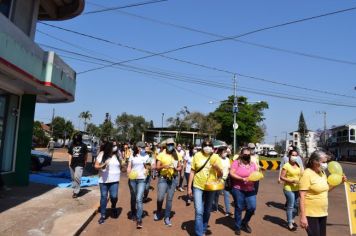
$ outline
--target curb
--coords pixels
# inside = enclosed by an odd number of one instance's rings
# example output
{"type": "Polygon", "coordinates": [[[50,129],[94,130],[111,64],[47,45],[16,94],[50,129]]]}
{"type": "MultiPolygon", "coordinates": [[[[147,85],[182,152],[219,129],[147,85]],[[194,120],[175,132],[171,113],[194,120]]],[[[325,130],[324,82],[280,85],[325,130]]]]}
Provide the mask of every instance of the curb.
{"type": "Polygon", "coordinates": [[[356,162],[340,161],[337,161],[340,163],[354,165],[356,165],[356,162]]]}
{"type": "Polygon", "coordinates": [[[74,234],[74,236],[79,236],[90,223],[94,218],[98,212],[98,205],[94,210],[93,212],[83,224],[74,234]]]}

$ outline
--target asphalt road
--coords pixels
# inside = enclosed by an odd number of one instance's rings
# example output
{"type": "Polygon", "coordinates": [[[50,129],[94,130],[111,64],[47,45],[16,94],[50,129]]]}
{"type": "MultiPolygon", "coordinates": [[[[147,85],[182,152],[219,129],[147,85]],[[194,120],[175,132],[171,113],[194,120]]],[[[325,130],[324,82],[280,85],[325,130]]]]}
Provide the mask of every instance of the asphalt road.
{"type": "MultiPolygon", "coordinates": [[[[134,222],[130,221],[127,216],[130,209],[129,202],[130,196],[126,177],[122,174],[119,193],[119,201],[118,205],[120,213],[118,219],[108,218],[103,225],[98,225],[98,214],[81,234],[86,236],[95,235],[138,235],[142,236],[147,235],[153,236],[157,235],[193,235],[194,231],[194,206],[192,205],[187,207],[182,199],[185,194],[177,191],[174,197],[173,207],[174,215],[172,219],[173,227],[166,227],[161,220],[157,222],[153,221],[153,215],[156,205],[156,190],[150,191],[150,196],[153,200],[143,205],[148,215],[143,219],[143,229],[137,230],[134,222]]],[[[295,232],[291,232],[286,229],[286,214],[283,205],[286,201],[282,191],[282,185],[277,184],[278,171],[269,171],[265,173],[265,177],[260,183],[260,188],[257,200],[257,210],[250,223],[253,233],[249,234],[242,232],[242,235],[285,236],[289,236],[306,235],[306,232],[300,228],[295,232]]],[[[341,185],[329,193],[329,212],[327,230],[328,235],[336,235],[340,236],[349,235],[349,231],[346,202],[344,187],[341,185]]],[[[212,235],[233,235],[234,223],[233,218],[224,216],[222,212],[212,213],[209,223],[212,235]]],[[[350,180],[356,180],[356,165],[352,164],[342,164],[345,173],[350,180]]],[[[220,205],[224,205],[222,195],[220,198],[220,205]]],[[[151,185],[156,188],[155,180],[151,185]]],[[[299,218],[297,217],[295,222],[299,223],[299,218]]]]}

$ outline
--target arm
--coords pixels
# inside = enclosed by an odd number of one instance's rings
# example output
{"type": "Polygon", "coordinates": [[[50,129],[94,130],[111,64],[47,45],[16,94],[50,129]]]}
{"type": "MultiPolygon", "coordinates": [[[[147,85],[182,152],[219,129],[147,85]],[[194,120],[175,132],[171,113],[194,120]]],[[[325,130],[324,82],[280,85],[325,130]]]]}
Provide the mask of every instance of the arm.
{"type": "Polygon", "coordinates": [[[235,169],[231,168],[229,173],[230,173],[231,178],[238,180],[241,180],[245,182],[248,181],[248,178],[243,178],[237,175],[237,173],[236,175],[234,170],[235,169]]]}
{"type": "Polygon", "coordinates": [[[280,166],[278,178],[278,183],[281,183],[281,174],[283,167],[284,163],[285,165],[284,159],[283,157],[280,163],[280,166]]]}
{"type": "Polygon", "coordinates": [[[69,168],[71,165],[72,159],[72,155],[70,153],[69,155],[68,162],[69,168]]]}
{"type": "Polygon", "coordinates": [[[193,170],[191,170],[188,183],[188,187],[187,192],[188,192],[188,196],[192,197],[193,193],[192,192],[192,186],[195,174],[195,171],[193,170]]]}
{"type": "Polygon", "coordinates": [[[176,169],[175,167],[176,171],[181,171],[182,169],[182,165],[181,161],[178,161],[178,162],[176,169]]]}
{"type": "Polygon", "coordinates": [[[132,169],[132,165],[130,160],[128,163],[127,170],[127,175],[129,175],[132,169]]]}
{"type": "Polygon", "coordinates": [[[169,166],[167,165],[162,165],[161,161],[157,160],[156,169],[158,171],[159,171],[164,168],[169,168],[169,166]]]}
{"type": "Polygon", "coordinates": [[[300,197],[300,223],[301,227],[306,229],[308,226],[308,222],[306,217],[305,208],[305,199],[306,191],[299,191],[300,197]]]}
{"type": "Polygon", "coordinates": [[[283,169],[281,173],[280,180],[282,180],[288,183],[293,184],[299,182],[295,180],[291,180],[286,177],[286,174],[287,170],[285,169],[283,169]]]}

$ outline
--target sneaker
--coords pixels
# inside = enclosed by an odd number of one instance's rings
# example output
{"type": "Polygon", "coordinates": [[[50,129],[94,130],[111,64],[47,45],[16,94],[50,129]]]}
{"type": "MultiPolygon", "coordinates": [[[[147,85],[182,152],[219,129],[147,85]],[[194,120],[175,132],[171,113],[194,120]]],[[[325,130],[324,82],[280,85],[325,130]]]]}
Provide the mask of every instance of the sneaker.
{"type": "Polygon", "coordinates": [[[103,216],[102,215],[98,221],[99,224],[103,224],[105,220],[105,217],[103,216]]]}
{"type": "Polygon", "coordinates": [[[191,204],[191,200],[189,198],[186,203],[187,207],[188,206],[191,204]]]}
{"type": "Polygon", "coordinates": [[[142,223],[142,221],[137,221],[137,225],[136,223],[137,229],[139,229],[143,228],[142,223]]]}
{"type": "Polygon", "coordinates": [[[252,230],[248,224],[249,223],[242,223],[241,228],[242,230],[248,233],[251,233],[252,231],[252,230]]]}
{"type": "Polygon", "coordinates": [[[228,212],[226,212],[225,215],[227,217],[232,216],[232,213],[228,212]]]}
{"type": "Polygon", "coordinates": [[[170,227],[172,226],[172,224],[170,220],[170,218],[165,218],[164,220],[164,224],[170,227]]]}
{"type": "Polygon", "coordinates": [[[73,192],[72,198],[78,198],[78,194],[74,193],[73,192]]]}
{"type": "Polygon", "coordinates": [[[239,229],[235,230],[235,235],[241,235],[241,231],[242,230],[239,229]]]}
{"type": "Polygon", "coordinates": [[[184,192],[184,190],[181,186],[180,188],[179,186],[178,191],[183,192],[184,192]]]}
{"type": "Polygon", "coordinates": [[[158,221],[161,220],[161,217],[159,213],[155,213],[154,216],[154,221],[158,221]]]}
{"type": "Polygon", "coordinates": [[[293,223],[289,223],[288,225],[288,229],[291,231],[296,231],[296,228],[293,223]]]}

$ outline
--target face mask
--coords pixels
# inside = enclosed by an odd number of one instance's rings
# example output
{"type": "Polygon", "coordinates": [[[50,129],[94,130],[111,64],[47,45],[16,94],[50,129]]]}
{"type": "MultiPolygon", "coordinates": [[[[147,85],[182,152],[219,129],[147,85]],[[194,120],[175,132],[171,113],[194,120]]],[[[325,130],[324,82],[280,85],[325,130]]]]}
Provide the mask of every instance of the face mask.
{"type": "Polygon", "coordinates": [[[321,170],[325,171],[327,169],[328,165],[327,163],[321,163],[320,166],[321,170]]]}
{"type": "Polygon", "coordinates": [[[246,161],[250,161],[250,155],[246,154],[245,153],[242,157],[242,160],[246,161]]]}
{"type": "Polygon", "coordinates": [[[211,154],[213,150],[212,151],[212,147],[208,146],[205,146],[203,149],[203,151],[207,154],[211,154]]]}
{"type": "Polygon", "coordinates": [[[222,153],[222,157],[225,158],[227,157],[227,153],[222,153]]]}
{"type": "Polygon", "coordinates": [[[177,147],[177,150],[180,151],[182,150],[182,147],[177,147]]]}
{"type": "Polygon", "coordinates": [[[140,153],[141,156],[145,156],[146,155],[146,151],[145,150],[141,150],[140,153]]]}
{"type": "Polygon", "coordinates": [[[198,152],[197,151],[196,149],[193,149],[193,152],[194,154],[198,152]]]}
{"type": "Polygon", "coordinates": [[[167,148],[168,151],[171,152],[174,150],[174,146],[172,145],[168,145],[167,148]]]}
{"type": "Polygon", "coordinates": [[[298,159],[297,156],[291,156],[290,159],[291,161],[296,162],[297,162],[298,159]]]}
{"type": "Polygon", "coordinates": [[[117,146],[114,146],[112,150],[112,152],[115,152],[113,153],[117,152],[117,146]]]}

